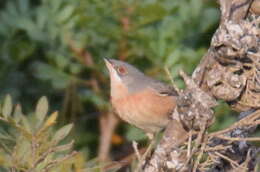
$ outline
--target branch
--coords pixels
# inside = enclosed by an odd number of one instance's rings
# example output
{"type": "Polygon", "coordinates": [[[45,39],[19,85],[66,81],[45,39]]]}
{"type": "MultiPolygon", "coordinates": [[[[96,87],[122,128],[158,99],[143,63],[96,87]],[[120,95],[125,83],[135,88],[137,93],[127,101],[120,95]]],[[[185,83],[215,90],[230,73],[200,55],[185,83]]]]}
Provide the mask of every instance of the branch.
{"type": "Polygon", "coordinates": [[[208,127],[214,123],[214,114],[211,108],[217,105],[215,98],[224,100],[231,105],[233,109],[239,112],[243,112],[260,108],[260,42],[259,40],[260,32],[259,28],[260,20],[259,14],[255,7],[260,4],[252,0],[219,0],[221,12],[221,19],[219,27],[213,37],[210,47],[193,73],[191,80],[184,72],[180,73],[184,80],[187,87],[185,90],[180,90],[176,108],[172,116],[172,120],[167,127],[161,141],[150,158],[146,163],[144,167],[144,171],[155,172],[171,170],[170,171],[205,170],[219,165],[226,160],[229,164],[221,165],[228,169],[236,169],[240,168],[246,170],[254,169],[255,163],[253,160],[256,156],[257,149],[249,145],[244,141],[258,141],[260,138],[247,138],[248,134],[256,128],[260,123],[260,118],[259,111],[248,113],[248,116],[235,123],[226,129],[209,134],[207,132],[208,127]],[[250,153],[246,154],[245,153],[250,149],[250,153]],[[190,131],[198,131],[197,134],[190,131]],[[238,154],[245,156],[237,156],[238,154]]]}

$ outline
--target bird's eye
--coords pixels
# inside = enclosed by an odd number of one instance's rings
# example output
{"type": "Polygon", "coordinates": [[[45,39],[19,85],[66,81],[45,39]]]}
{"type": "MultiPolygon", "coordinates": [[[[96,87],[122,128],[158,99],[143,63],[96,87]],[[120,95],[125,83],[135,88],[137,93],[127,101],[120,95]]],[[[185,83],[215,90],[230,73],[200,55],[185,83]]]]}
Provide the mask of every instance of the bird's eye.
{"type": "Polygon", "coordinates": [[[127,74],[127,70],[125,68],[121,66],[120,65],[117,69],[118,73],[123,75],[127,74]]]}

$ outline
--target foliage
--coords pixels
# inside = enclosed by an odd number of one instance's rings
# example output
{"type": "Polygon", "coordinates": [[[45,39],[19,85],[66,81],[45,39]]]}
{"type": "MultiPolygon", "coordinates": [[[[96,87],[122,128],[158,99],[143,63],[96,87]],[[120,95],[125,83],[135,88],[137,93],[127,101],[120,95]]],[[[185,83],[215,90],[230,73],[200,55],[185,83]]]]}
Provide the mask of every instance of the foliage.
{"type": "Polygon", "coordinates": [[[71,130],[73,125],[71,124],[66,125],[57,130],[53,127],[57,120],[58,112],[54,112],[47,118],[48,104],[46,97],[42,97],[38,102],[35,112],[27,116],[23,115],[21,107],[18,103],[13,110],[13,105],[10,96],[6,96],[5,100],[1,108],[0,120],[4,122],[6,127],[0,131],[1,147],[2,147],[0,156],[1,162],[0,166],[1,170],[18,171],[52,171],[50,170],[59,171],[69,171],[73,164],[77,169],[80,166],[73,159],[79,158],[75,151],[71,152],[74,141],[72,140],[65,143],[64,140],[71,130]],[[66,166],[66,170],[64,168],[66,166]]]}
{"type": "MultiPolygon", "coordinates": [[[[74,122],[77,124],[73,133],[77,149],[84,153],[87,157],[94,157],[96,154],[98,138],[98,117],[110,110],[109,97],[109,81],[102,57],[119,58],[135,65],[149,75],[165,81],[170,81],[163,69],[168,67],[176,83],[181,87],[181,81],[178,76],[178,71],[181,67],[187,72],[191,73],[201,57],[205,52],[218,20],[218,13],[214,3],[207,0],[184,0],[180,1],[164,0],[116,0],[110,1],[96,0],[5,0],[0,4],[0,78],[1,82],[0,89],[0,98],[9,92],[15,100],[23,100],[24,106],[28,112],[33,111],[33,105],[37,97],[44,95],[50,96],[51,108],[60,110],[61,114],[58,121],[62,123],[74,122]]],[[[119,134],[127,138],[141,141],[144,137],[131,127],[120,126],[119,134]]]]}

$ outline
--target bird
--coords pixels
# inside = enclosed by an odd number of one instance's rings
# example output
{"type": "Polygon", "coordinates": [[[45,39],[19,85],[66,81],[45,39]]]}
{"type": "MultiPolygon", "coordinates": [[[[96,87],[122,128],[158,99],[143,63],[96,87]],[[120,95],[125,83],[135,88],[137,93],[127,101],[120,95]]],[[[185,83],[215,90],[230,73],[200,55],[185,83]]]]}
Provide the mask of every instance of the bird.
{"type": "Polygon", "coordinates": [[[104,58],[105,64],[108,69],[110,78],[110,97],[112,106],[115,111],[120,118],[130,124],[144,131],[149,138],[152,139],[156,133],[165,128],[170,120],[170,115],[173,111],[176,106],[176,102],[178,93],[173,86],[164,83],[151,77],[147,76],[142,72],[138,69],[132,65],[122,61],[108,58],[104,58]]]}

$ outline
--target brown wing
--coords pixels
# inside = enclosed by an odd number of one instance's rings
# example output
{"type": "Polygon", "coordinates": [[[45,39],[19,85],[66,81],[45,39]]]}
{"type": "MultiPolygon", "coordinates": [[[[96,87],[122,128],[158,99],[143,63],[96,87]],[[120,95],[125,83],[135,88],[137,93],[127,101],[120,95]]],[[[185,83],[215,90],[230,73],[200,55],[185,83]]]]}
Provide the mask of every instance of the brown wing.
{"type": "Polygon", "coordinates": [[[157,92],[163,96],[178,96],[178,92],[175,90],[173,86],[167,85],[159,81],[155,80],[148,86],[153,89],[157,92]]]}

